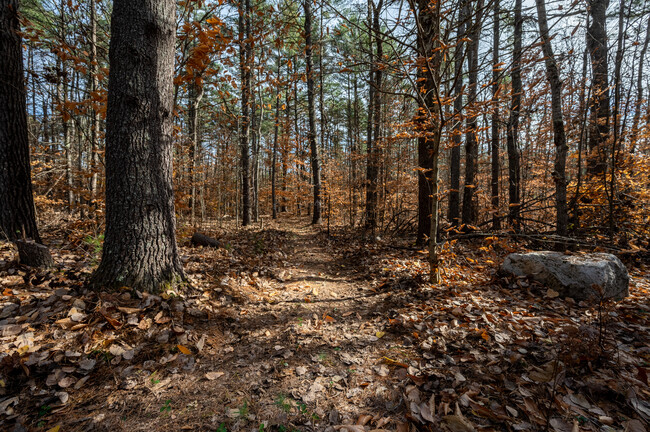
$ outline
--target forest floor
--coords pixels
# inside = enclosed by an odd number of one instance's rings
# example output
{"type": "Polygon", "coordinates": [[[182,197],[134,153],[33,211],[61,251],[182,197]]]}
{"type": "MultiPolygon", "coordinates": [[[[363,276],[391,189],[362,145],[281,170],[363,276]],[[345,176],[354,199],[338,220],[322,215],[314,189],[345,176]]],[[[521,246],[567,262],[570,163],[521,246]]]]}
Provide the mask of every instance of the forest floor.
{"type": "Polygon", "coordinates": [[[444,282],[436,288],[427,283],[426,255],[399,239],[364,241],[359,233],[339,228],[328,233],[310,226],[307,219],[292,218],[245,230],[216,230],[206,233],[218,238],[223,248],[191,247],[188,236],[180,235],[181,253],[192,289],[155,296],[127,291],[97,294],[86,290],[83,283],[99,259],[91,238],[84,243],[70,231],[50,229],[45,242],[51,246],[57,266],[45,272],[18,265],[13,245],[0,242],[0,430],[5,431],[305,431],[338,430],[356,432],[376,430],[461,432],[478,430],[645,431],[650,423],[650,286],[647,263],[631,267],[630,296],[621,302],[602,305],[579,304],[522,279],[509,279],[495,272],[505,254],[527,246],[490,238],[446,246],[444,282]]]}

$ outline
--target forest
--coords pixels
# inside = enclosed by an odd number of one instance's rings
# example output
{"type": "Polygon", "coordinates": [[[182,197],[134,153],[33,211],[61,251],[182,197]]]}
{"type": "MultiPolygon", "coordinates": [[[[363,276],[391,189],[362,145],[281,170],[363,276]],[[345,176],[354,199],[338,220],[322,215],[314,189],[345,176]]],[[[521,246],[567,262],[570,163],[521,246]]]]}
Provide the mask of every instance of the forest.
{"type": "Polygon", "coordinates": [[[636,432],[650,430],[650,15],[646,0],[299,0],[0,0],[0,431],[299,431],[356,432],[475,431],[636,432]]]}

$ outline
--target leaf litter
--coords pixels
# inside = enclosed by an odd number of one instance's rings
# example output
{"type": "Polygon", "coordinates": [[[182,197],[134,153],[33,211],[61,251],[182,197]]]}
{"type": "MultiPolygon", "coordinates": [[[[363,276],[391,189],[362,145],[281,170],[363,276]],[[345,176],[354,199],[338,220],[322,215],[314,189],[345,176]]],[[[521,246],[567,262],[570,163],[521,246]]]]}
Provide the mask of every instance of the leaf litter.
{"type": "Polygon", "coordinates": [[[436,288],[426,283],[426,256],[407,247],[395,248],[383,240],[367,243],[356,234],[340,230],[330,237],[311,228],[301,219],[256,229],[216,233],[224,247],[217,249],[182,246],[183,261],[193,288],[154,295],[127,290],[100,294],[86,290],[83,284],[93,265],[73,248],[53,251],[60,266],[46,272],[17,265],[13,248],[0,243],[0,423],[21,431],[37,428],[73,430],[216,430],[223,424],[229,430],[325,430],[371,431],[390,430],[468,431],[483,430],[647,431],[650,420],[648,369],[650,365],[648,268],[642,265],[632,270],[631,296],[618,303],[598,305],[577,304],[527,280],[503,277],[495,270],[505,254],[523,246],[493,239],[446,245],[444,283],[436,288]]]}

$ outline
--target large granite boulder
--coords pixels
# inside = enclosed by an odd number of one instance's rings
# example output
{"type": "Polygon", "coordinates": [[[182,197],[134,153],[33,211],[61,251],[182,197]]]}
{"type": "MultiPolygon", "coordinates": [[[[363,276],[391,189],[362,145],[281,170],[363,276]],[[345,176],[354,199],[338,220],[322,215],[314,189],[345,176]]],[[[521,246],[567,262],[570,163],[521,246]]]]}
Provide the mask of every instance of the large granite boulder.
{"type": "Polygon", "coordinates": [[[605,253],[597,253],[578,255],[567,255],[557,252],[542,251],[529,253],[514,253],[507,256],[502,266],[504,272],[518,276],[526,276],[558,292],[560,297],[570,297],[577,301],[585,300],[590,301],[597,301],[601,298],[621,299],[629,295],[629,276],[626,268],[620,260],[614,255],[605,253]]]}

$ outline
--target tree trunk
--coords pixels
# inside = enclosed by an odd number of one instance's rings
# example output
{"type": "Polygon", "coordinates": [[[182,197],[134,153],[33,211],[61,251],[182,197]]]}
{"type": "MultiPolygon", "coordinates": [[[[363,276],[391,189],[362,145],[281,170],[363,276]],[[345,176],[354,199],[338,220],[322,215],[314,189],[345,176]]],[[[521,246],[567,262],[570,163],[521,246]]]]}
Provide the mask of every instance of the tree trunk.
{"type": "Polygon", "coordinates": [[[251,57],[250,52],[250,0],[241,0],[239,7],[239,48],[241,83],[241,122],[240,145],[242,180],[242,225],[247,227],[251,222],[251,208],[250,195],[251,191],[250,182],[250,157],[249,153],[250,131],[250,110],[251,74],[249,61],[251,57]]]}
{"type": "Polygon", "coordinates": [[[454,81],[453,88],[454,94],[453,115],[452,138],[452,145],[450,157],[450,184],[448,218],[453,226],[458,226],[460,222],[460,186],[462,125],[463,123],[462,113],[463,107],[463,73],[464,53],[463,49],[467,26],[466,21],[468,18],[468,5],[467,1],[463,1],[460,7],[456,37],[456,46],[454,52],[454,81]]]}
{"type": "Polygon", "coordinates": [[[90,54],[90,97],[92,105],[91,116],[91,142],[90,167],[91,171],[90,186],[90,199],[91,209],[96,207],[99,170],[99,146],[100,124],[99,113],[96,107],[97,101],[95,100],[97,91],[99,90],[99,83],[97,73],[98,69],[97,50],[97,29],[95,0],[90,0],[91,41],[90,54]]]}
{"type": "Polygon", "coordinates": [[[358,170],[358,158],[360,153],[361,133],[360,111],[360,107],[357,71],[355,67],[353,78],[353,96],[354,100],[353,105],[353,113],[354,145],[351,151],[352,155],[352,160],[351,164],[353,189],[352,198],[352,219],[351,226],[355,225],[358,206],[358,190],[359,183],[358,179],[359,175],[358,170]]]}
{"type": "Polygon", "coordinates": [[[468,107],[470,111],[467,117],[466,149],[465,180],[463,194],[462,223],[467,230],[477,222],[478,212],[477,194],[476,193],[477,185],[478,163],[478,115],[474,112],[477,95],[478,71],[479,38],[481,32],[483,9],[483,0],[478,0],[476,6],[475,15],[475,19],[472,25],[470,36],[471,41],[468,45],[468,107]]]}
{"type": "Polygon", "coordinates": [[[645,59],[645,55],[648,50],[648,45],[650,42],[650,22],[646,22],[646,28],[645,39],[643,42],[643,46],[639,55],[639,67],[636,85],[636,106],[634,112],[634,117],[632,120],[632,133],[630,137],[630,153],[635,153],[637,141],[639,134],[639,120],[641,120],[641,110],[643,102],[643,67],[645,59]]]}
{"type": "Polygon", "coordinates": [[[635,111],[633,119],[631,136],[630,139],[630,152],[633,153],[636,151],[636,143],[637,145],[639,123],[641,116],[643,97],[644,92],[643,85],[643,76],[645,55],[647,51],[650,40],[650,22],[646,22],[646,36],[640,53],[638,65],[637,88],[637,94],[635,111]]]}
{"type": "Polygon", "coordinates": [[[199,105],[202,99],[204,91],[203,86],[195,81],[189,82],[188,97],[189,95],[188,119],[188,132],[190,140],[190,150],[189,161],[190,171],[189,173],[191,185],[190,212],[190,224],[195,227],[196,204],[197,198],[197,187],[199,182],[197,172],[197,160],[199,156],[199,144],[198,123],[199,105]]]}
{"type": "Polygon", "coordinates": [[[172,174],[173,149],[172,132],[174,51],[176,26],[174,0],[145,0],[137,2],[126,0],[115,0],[113,6],[109,56],[110,66],[106,130],[106,228],[102,259],[90,282],[98,289],[116,289],[124,286],[149,292],[158,292],[184,277],[175,236],[176,223],[175,219],[172,174]]]}
{"type": "Polygon", "coordinates": [[[277,199],[276,195],[277,171],[277,153],[280,117],[280,96],[281,98],[280,89],[281,65],[281,59],[280,52],[278,52],[277,63],[277,75],[275,105],[274,132],[271,169],[271,184],[272,218],[277,220],[277,199]]]}
{"type": "Polygon", "coordinates": [[[0,239],[5,238],[11,240],[29,238],[41,242],[36,223],[31,180],[31,171],[28,136],[26,96],[23,71],[22,46],[17,0],[0,0],[0,57],[3,63],[0,73],[0,239]]]}
{"type": "MultiPolygon", "coordinates": [[[[439,102],[439,96],[441,52],[438,48],[440,44],[440,2],[431,3],[427,0],[418,0],[417,5],[418,14],[416,21],[418,56],[418,73],[420,77],[421,87],[417,89],[419,97],[420,111],[418,118],[420,132],[423,136],[418,139],[418,153],[426,153],[430,165],[420,173],[418,177],[425,177],[428,183],[427,197],[430,207],[426,214],[429,218],[429,248],[430,282],[435,283],[440,283],[439,264],[439,253],[437,243],[437,236],[439,217],[438,171],[442,118],[442,109],[439,102]]],[[[422,198],[421,194],[419,200],[421,209],[422,198]]]]}
{"type": "Polygon", "coordinates": [[[590,53],[592,66],[592,112],[589,139],[589,155],[587,161],[587,170],[589,174],[596,175],[604,173],[606,169],[607,150],[605,147],[608,140],[610,127],[609,122],[610,113],[609,108],[609,94],[606,23],[606,11],[610,0],[588,0],[588,11],[591,17],[591,24],[587,30],[587,47],[590,53]]]}
{"type": "Polygon", "coordinates": [[[290,118],[289,101],[290,103],[289,65],[287,65],[287,83],[285,91],[285,111],[283,131],[284,138],[283,138],[281,151],[282,157],[282,187],[281,185],[282,194],[280,210],[281,213],[287,213],[287,180],[289,165],[290,142],[291,138],[290,125],[290,118]]]}
{"type": "MultiPolygon", "coordinates": [[[[623,61],[624,51],[623,41],[625,33],[624,24],[626,15],[625,12],[625,0],[620,0],[620,5],[618,21],[618,28],[617,47],[614,72],[614,111],[612,116],[613,122],[613,146],[616,147],[622,134],[622,128],[619,127],[620,119],[621,87],[621,69],[623,61]]],[[[614,167],[617,161],[613,161],[614,167]]]]}
{"type": "Polygon", "coordinates": [[[367,148],[368,160],[367,165],[366,212],[366,228],[374,234],[377,228],[378,181],[379,177],[379,136],[381,121],[381,99],[382,71],[378,63],[382,61],[383,53],[382,47],[383,42],[380,36],[380,31],[379,18],[383,4],[383,0],[379,0],[377,6],[370,0],[369,3],[370,9],[368,18],[372,17],[371,24],[371,31],[374,37],[370,37],[371,47],[374,40],[375,46],[376,54],[371,56],[371,68],[370,95],[371,103],[369,107],[368,144],[367,148]]]}
{"type": "Polygon", "coordinates": [[[322,224],[321,209],[321,181],[320,164],[318,146],[316,140],[314,81],[312,50],[312,23],[311,0],[304,0],[305,23],[304,24],[306,49],[305,50],[306,70],[308,105],[308,120],[309,126],[308,137],[311,154],[311,161],[313,188],[313,205],[312,224],[322,224]]]}
{"type": "MultiPolygon", "coordinates": [[[[61,84],[57,86],[58,99],[57,101],[60,105],[62,125],[62,138],[61,147],[65,149],[66,161],[66,174],[68,210],[72,213],[75,207],[74,179],[73,174],[73,160],[72,145],[69,132],[69,123],[70,113],[67,106],[68,96],[68,73],[65,61],[64,61],[57,55],[57,73],[59,73],[59,65],[61,70],[60,75],[61,84]]],[[[67,45],[66,39],[67,29],[65,14],[67,8],[65,0],[60,1],[60,43],[65,46],[67,45]]]]}
{"type": "Polygon", "coordinates": [[[546,67],[546,76],[551,88],[551,104],[554,142],[556,150],[555,163],[553,177],[555,183],[556,195],[556,229],[559,236],[566,236],[568,223],[566,188],[566,175],[565,171],[567,152],[567,148],[562,109],[562,84],[551,44],[544,0],[536,0],[538,15],[538,21],[546,67]]]}
{"type": "Polygon", "coordinates": [[[500,149],[499,128],[499,95],[499,64],[500,20],[499,16],[500,12],[499,0],[495,0],[494,7],[493,51],[492,100],[491,139],[491,183],[492,229],[497,230],[501,229],[499,211],[499,186],[500,158],[499,153],[500,149]]]}
{"type": "Polygon", "coordinates": [[[325,153],[325,131],[327,128],[327,121],[324,104],[324,78],[325,74],[323,64],[323,57],[325,52],[324,45],[324,27],[323,23],[324,11],[324,3],[321,3],[319,18],[320,18],[320,27],[319,25],[320,34],[318,46],[319,48],[319,99],[320,133],[320,151],[325,153]]]}
{"type": "Polygon", "coordinates": [[[509,221],[515,232],[519,232],[520,210],[520,156],[518,146],[519,122],[519,116],[521,107],[522,93],[521,67],[523,22],[522,15],[522,0],[515,0],[514,19],[514,39],[512,69],[511,75],[512,85],[512,95],[510,113],[507,126],[506,139],[508,162],[509,221]]]}

